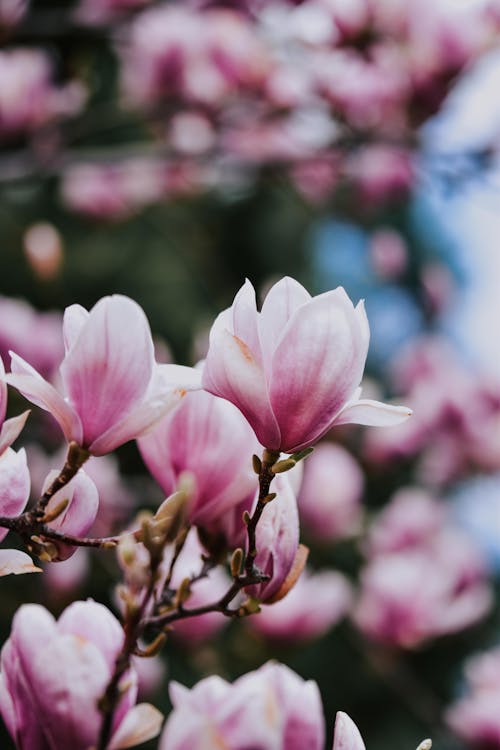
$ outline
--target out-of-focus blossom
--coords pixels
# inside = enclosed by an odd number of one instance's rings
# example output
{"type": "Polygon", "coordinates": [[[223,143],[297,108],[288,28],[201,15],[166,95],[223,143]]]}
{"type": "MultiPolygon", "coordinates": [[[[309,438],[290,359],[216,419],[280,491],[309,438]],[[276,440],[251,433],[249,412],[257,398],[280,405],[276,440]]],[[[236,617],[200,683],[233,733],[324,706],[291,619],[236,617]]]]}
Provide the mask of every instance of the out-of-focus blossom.
{"type": "MultiPolygon", "coordinates": [[[[89,600],[74,603],[65,610],[57,622],[47,610],[35,604],[22,605],[14,617],[11,634],[1,651],[0,710],[9,732],[19,748],[44,748],[84,750],[96,745],[103,716],[98,707],[98,700],[103,693],[113,672],[115,660],[122,646],[124,634],[120,624],[104,606],[89,600]]],[[[162,717],[156,709],[146,703],[135,706],[137,690],[137,676],[131,668],[123,677],[121,698],[113,720],[113,736],[109,745],[110,750],[134,746],[156,736],[160,729],[162,717]]]]}
{"type": "Polygon", "coordinates": [[[46,222],[39,222],[29,227],[25,233],[23,239],[24,252],[29,264],[37,276],[43,280],[49,280],[55,277],[59,273],[63,259],[63,248],[61,236],[54,226],[46,222]]]}
{"type": "Polygon", "coordinates": [[[445,715],[447,723],[455,733],[473,747],[496,748],[500,748],[500,718],[498,708],[500,697],[500,649],[495,649],[475,656],[468,660],[466,667],[467,693],[448,709],[445,715]]]}
{"type": "Polygon", "coordinates": [[[62,317],[59,312],[40,312],[31,307],[26,301],[0,296],[0,356],[6,359],[9,351],[13,350],[21,356],[29,358],[33,365],[40,373],[49,378],[54,372],[64,353],[63,340],[61,333],[62,317]]]}
{"type": "Polygon", "coordinates": [[[215,140],[215,134],[212,126],[208,118],[201,113],[187,111],[179,113],[172,118],[169,130],[169,140],[173,148],[178,152],[183,154],[192,155],[202,154],[208,151],[214,146],[215,140]]]}
{"type": "Polygon", "coordinates": [[[499,437],[500,431],[500,384],[464,366],[447,346],[442,347],[439,340],[418,341],[405,356],[402,365],[396,368],[396,380],[403,384],[409,384],[410,390],[405,398],[415,412],[416,417],[409,422],[366,437],[366,455],[372,463],[384,465],[398,459],[416,459],[419,478],[427,484],[440,485],[462,476],[470,469],[496,470],[500,467],[499,437]]]}
{"type": "Polygon", "coordinates": [[[399,198],[407,194],[414,181],[412,160],[410,154],[402,149],[380,145],[368,145],[359,150],[346,160],[344,167],[345,174],[355,185],[364,199],[370,204],[376,205],[390,199],[399,198]]]}
{"type": "Polygon", "coordinates": [[[20,22],[25,15],[29,4],[29,0],[0,0],[0,28],[9,30],[20,22]]]}
{"type": "Polygon", "coordinates": [[[46,595],[53,601],[59,602],[63,600],[69,599],[73,600],[75,596],[85,581],[90,572],[90,567],[89,550],[79,547],[72,556],[56,565],[49,563],[44,570],[44,575],[42,580],[46,590],[46,595]]]}
{"type": "Polygon", "coordinates": [[[293,643],[320,637],[336,624],[346,613],[352,602],[352,589],[346,578],[339,573],[332,571],[310,573],[305,569],[289,593],[282,600],[270,605],[263,605],[260,612],[247,619],[248,628],[271,641],[293,643]]]}
{"type": "Polygon", "coordinates": [[[407,268],[408,260],[408,249],[402,235],[391,229],[386,228],[380,229],[373,233],[370,242],[370,260],[373,267],[378,276],[383,279],[392,279],[400,277],[407,268]]]}
{"type": "MultiPolygon", "coordinates": [[[[256,545],[257,553],[255,559],[255,564],[258,569],[270,577],[269,581],[247,587],[246,591],[252,596],[264,602],[276,601],[283,596],[282,587],[292,572],[298,551],[299,545],[299,520],[296,499],[287,476],[277,476],[273,484],[273,491],[277,493],[277,497],[265,508],[256,530],[256,545]]],[[[296,576],[301,575],[299,569],[296,576]]]]}
{"type": "Polygon", "coordinates": [[[43,51],[34,49],[11,49],[0,51],[0,137],[5,137],[33,132],[41,126],[61,116],[69,116],[77,113],[83,104],[84,98],[84,90],[80,84],[73,82],[57,88],[52,81],[52,72],[49,58],[43,51]]]}
{"type": "Polygon", "coordinates": [[[398,494],[375,522],[367,547],[370,560],[361,575],[361,590],[354,614],[355,623],[370,637],[383,642],[405,648],[413,648],[432,638],[461,630],[480,620],[488,611],[492,603],[492,594],[485,562],[478,549],[468,537],[453,526],[442,507],[419,491],[407,490],[398,494]]]}
{"type": "Polygon", "coordinates": [[[148,5],[152,0],[80,0],[75,10],[75,18],[80,22],[92,25],[100,25],[109,23],[117,20],[128,12],[138,10],[148,5]]]}
{"type": "Polygon", "coordinates": [[[230,684],[215,675],[200,681],[191,691],[177,683],[171,683],[170,694],[174,708],[169,717],[160,741],[159,750],[215,750],[223,746],[233,748],[256,747],[266,750],[281,748],[288,750],[322,750],[324,745],[324,722],[319,692],[316,683],[303,680],[288,668],[277,663],[268,663],[258,670],[249,673],[230,684]]]}
{"type": "Polygon", "coordinates": [[[360,384],[367,354],[369,337],[368,323],[362,301],[355,308],[343,289],[339,288],[313,298],[297,281],[286,277],[273,286],[266,296],[261,313],[257,312],[254,289],[248,280],[236,296],[232,306],[218,316],[210,332],[210,345],[203,373],[203,385],[205,389],[234,403],[249,421],[262,445],[270,449],[291,453],[313,445],[335,424],[356,423],[375,425],[398,424],[412,413],[407,409],[360,398],[360,384]]]}
{"type": "MultiPolygon", "coordinates": [[[[212,638],[228,623],[228,619],[218,611],[180,620],[174,624],[174,635],[188,648],[194,647],[212,638]]],[[[231,582],[228,576],[219,566],[209,572],[208,576],[194,583],[191,588],[191,593],[185,605],[186,609],[191,609],[218,601],[228,590],[231,582]]],[[[203,564],[202,556],[205,552],[198,539],[195,529],[191,529],[189,533],[182,551],[175,565],[171,583],[172,588],[177,588],[185,578],[195,576],[199,574],[203,564]]]]}
{"type": "Polygon", "coordinates": [[[144,206],[158,201],[164,193],[164,179],[162,165],[146,159],[131,159],[115,164],[103,164],[83,163],[68,167],[64,173],[61,189],[63,202],[71,209],[97,219],[122,219],[134,214],[144,206]]]}
{"type": "Polygon", "coordinates": [[[132,664],[138,676],[138,693],[139,699],[145,698],[155,693],[163,682],[165,677],[166,669],[165,663],[161,659],[160,654],[152,657],[144,657],[132,656],[132,664]]]}
{"type": "Polygon", "coordinates": [[[337,444],[325,443],[319,445],[304,464],[304,476],[300,492],[298,496],[299,515],[304,528],[318,541],[331,541],[351,535],[359,530],[361,519],[361,509],[360,502],[363,489],[363,474],[358,464],[349,452],[337,444]]]}
{"type": "Polygon", "coordinates": [[[123,49],[123,85],[127,98],[137,106],[150,105],[168,96],[176,96],[207,105],[217,104],[243,87],[254,87],[263,83],[268,67],[268,55],[265,47],[253,30],[252,25],[247,23],[240,14],[224,9],[213,9],[199,14],[186,7],[165,5],[145,12],[133,23],[129,38],[123,49]]]}
{"type": "Polygon", "coordinates": [[[154,359],[153,346],[149,325],[142,309],[132,299],[119,295],[102,298],[89,312],[79,305],[74,305],[66,309],[64,320],[64,337],[66,353],[60,368],[64,397],[32,367],[16,354],[12,354],[11,373],[4,378],[35,404],[50,412],[59,423],[68,441],[74,441],[94,455],[101,455],[130,440],[138,437],[153,426],[170,409],[177,405],[187,390],[198,387],[199,373],[193,369],[172,365],[157,365],[154,359]]]}
{"type": "Polygon", "coordinates": [[[421,548],[425,546],[442,531],[447,522],[446,506],[438,502],[424,490],[417,488],[410,487],[401,489],[394,494],[390,502],[378,515],[376,519],[370,526],[366,547],[367,554],[371,557],[381,554],[421,548]]]}
{"type": "MultiPolygon", "coordinates": [[[[74,478],[61,489],[52,496],[46,508],[47,513],[53,512],[65,500],[69,501],[64,511],[48,524],[49,528],[70,535],[84,537],[92,526],[96,517],[99,506],[99,495],[93,480],[81,469],[74,478]]],[[[62,542],[51,540],[57,550],[57,556],[52,559],[62,561],[67,559],[76,551],[76,547],[62,542]]],[[[47,477],[42,492],[46,491],[59,474],[59,470],[52,470],[47,477]]]]}

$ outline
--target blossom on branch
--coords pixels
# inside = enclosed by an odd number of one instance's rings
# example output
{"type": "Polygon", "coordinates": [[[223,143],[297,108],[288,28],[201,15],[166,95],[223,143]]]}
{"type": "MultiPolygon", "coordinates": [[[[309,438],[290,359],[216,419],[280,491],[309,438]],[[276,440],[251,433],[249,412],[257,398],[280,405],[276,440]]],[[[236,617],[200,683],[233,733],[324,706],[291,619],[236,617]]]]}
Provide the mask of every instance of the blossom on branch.
{"type": "Polygon", "coordinates": [[[155,361],[151,333],[145,314],[138,304],[123,295],[114,295],[101,299],[89,312],[79,305],[73,305],[65,310],[63,330],[66,355],[60,367],[63,395],[59,392],[22,358],[12,352],[11,373],[4,378],[31,401],[52,414],[59,423],[68,441],[73,441],[94,455],[102,455],[143,434],[162,418],[165,413],[176,406],[187,391],[199,387],[200,374],[195,369],[174,365],[158,365],[155,361]]]}
{"type": "Polygon", "coordinates": [[[388,405],[368,399],[360,399],[360,386],[369,344],[369,328],[362,301],[355,307],[341,286],[314,298],[296,281],[286,276],[270,289],[259,314],[256,307],[255,292],[248,279],[236,296],[232,306],[218,316],[210,332],[210,344],[203,376],[203,385],[206,390],[235,404],[249,421],[262,445],[269,449],[292,453],[313,445],[335,424],[353,423],[369,425],[392,425],[404,421],[412,412],[406,407],[388,405]]]}
{"type": "MultiPolygon", "coordinates": [[[[0,659],[0,710],[9,732],[17,747],[38,750],[50,747],[54,750],[86,750],[97,745],[102,718],[98,703],[108,683],[114,668],[115,660],[122,646],[124,633],[116,618],[101,604],[89,600],[74,603],[64,611],[57,622],[48,611],[36,604],[23,605],[14,616],[11,635],[3,647],[0,659]]],[[[121,699],[114,716],[112,740],[108,746],[109,750],[132,747],[158,735],[162,719],[160,712],[149,704],[135,705],[137,690],[137,676],[131,668],[123,677],[121,699]]]]}

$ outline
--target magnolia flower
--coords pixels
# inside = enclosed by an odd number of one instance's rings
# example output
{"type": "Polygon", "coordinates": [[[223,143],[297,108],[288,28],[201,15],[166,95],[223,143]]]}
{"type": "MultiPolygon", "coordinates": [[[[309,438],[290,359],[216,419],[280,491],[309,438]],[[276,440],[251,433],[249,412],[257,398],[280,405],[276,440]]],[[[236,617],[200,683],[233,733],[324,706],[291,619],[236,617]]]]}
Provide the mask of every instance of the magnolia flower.
{"type": "MultiPolygon", "coordinates": [[[[10,734],[18,749],[43,750],[49,747],[55,750],[86,750],[96,746],[103,717],[98,707],[98,700],[104,692],[113,672],[115,660],[122,646],[124,635],[119,622],[104,606],[89,600],[74,603],[65,610],[57,622],[49,612],[41,606],[32,604],[23,605],[14,616],[11,635],[2,649],[0,660],[0,711],[10,734]]],[[[158,735],[163,716],[150,704],[135,705],[137,689],[137,676],[131,668],[123,678],[121,698],[115,713],[109,750],[131,747],[158,735]]]]}
{"type": "Polygon", "coordinates": [[[145,433],[168,411],[178,404],[185,391],[199,387],[200,373],[192,368],[170,365],[159,365],[154,361],[153,343],[148,322],[141,307],[127,296],[114,295],[101,299],[89,312],[79,305],[73,305],[65,310],[63,329],[66,354],[60,368],[64,396],[60,393],[23,359],[12,352],[11,373],[3,378],[35,404],[50,412],[59,423],[68,441],[74,441],[96,456],[110,452],[120,445],[145,433]]]}
{"type": "Polygon", "coordinates": [[[360,398],[360,384],[367,354],[369,338],[368,323],[362,301],[355,308],[342,287],[312,298],[298,282],[286,277],[273,286],[266,297],[261,312],[257,313],[254,289],[248,280],[240,290],[231,307],[217,317],[210,334],[210,344],[203,376],[203,387],[213,394],[227,399],[239,408],[252,426],[261,444],[270,449],[291,453],[313,445],[335,424],[354,423],[373,425],[397,424],[412,414],[409,409],[360,398]]]}
{"type": "Polygon", "coordinates": [[[265,638],[275,642],[297,643],[320,637],[336,624],[346,613],[352,602],[352,589],[344,575],[332,570],[326,570],[316,573],[311,573],[306,569],[291,590],[283,599],[269,606],[263,605],[260,612],[248,618],[247,627],[265,638]]]}
{"type": "Polygon", "coordinates": [[[324,742],[324,723],[318,686],[312,681],[304,681],[291,670],[283,665],[269,662],[258,670],[242,676],[231,685],[219,677],[213,676],[200,681],[191,691],[177,683],[171,683],[170,694],[174,708],[169,717],[159,745],[159,750],[213,750],[224,747],[236,750],[242,748],[258,748],[262,750],[276,750],[281,747],[290,750],[322,750],[324,742]]]}
{"type": "Polygon", "coordinates": [[[305,548],[299,546],[299,521],[296,499],[287,476],[277,476],[272,488],[277,492],[277,496],[266,508],[256,528],[256,549],[255,566],[269,577],[268,581],[247,587],[246,592],[260,601],[272,603],[282,598],[294,584],[306,562],[305,548]]]}
{"type": "MultiPolygon", "coordinates": [[[[66,499],[68,504],[61,514],[48,524],[50,528],[63,533],[75,536],[85,536],[93,524],[97,514],[99,505],[99,495],[93,480],[81,469],[72,480],[52,496],[46,508],[46,513],[53,511],[66,499]]],[[[52,557],[53,561],[57,560],[62,561],[67,559],[76,551],[77,547],[57,541],[51,540],[57,550],[57,557],[52,557]]],[[[58,470],[52,470],[46,478],[43,491],[47,490],[59,474],[58,470]]]]}
{"type": "MultiPolygon", "coordinates": [[[[190,523],[210,529],[215,527],[219,530],[218,520],[224,517],[248,498],[251,506],[256,486],[256,478],[251,466],[251,455],[260,449],[249,425],[241,414],[232,404],[201,391],[186,396],[176,411],[169,414],[147,435],[138,440],[138,445],[145,463],[167,496],[176,490],[181,477],[189,473],[191,488],[188,514],[190,523]]],[[[238,521],[243,528],[241,510],[238,521]]]]}

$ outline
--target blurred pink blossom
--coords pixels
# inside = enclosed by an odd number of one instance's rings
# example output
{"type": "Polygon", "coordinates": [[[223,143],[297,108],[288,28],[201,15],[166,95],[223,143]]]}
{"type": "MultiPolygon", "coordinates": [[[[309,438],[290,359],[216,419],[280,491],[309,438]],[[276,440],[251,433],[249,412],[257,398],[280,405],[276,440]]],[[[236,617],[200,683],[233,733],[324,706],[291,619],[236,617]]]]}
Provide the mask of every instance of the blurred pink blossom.
{"type": "Polygon", "coordinates": [[[316,683],[303,680],[288,668],[280,664],[269,662],[259,669],[242,676],[231,685],[219,677],[213,676],[202,680],[190,690],[177,683],[171,683],[170,694],[174,708],[168,719],[160,741],[159,750],[215,750],[220,747],[240,748],[253,747],[268,750],[283,748],[287,750],[322,750],[324,745],[324,722],[319,692],[316,683]]]}
{"type": "Polygon", "coordinates": [[[0,137],[4,137],[32,132],[41,126],[62,116],[69,116],[77,113],[84,103],[85,95],[83,87],[78,82],[71,82],[59,88],[53,84],[50,60],[46,53],[40,50],[19,48],[0,51],[0,137]]]}
{"type": "Polygon", "coordinates": [[[35,310],[27,301],[0,296],[0,356],[6,360],[9,351],[13,350],[21,356],[29,358],[35,368],[46,377],[51,378],[64,353],[62,331],[62,315],[56,311],[42,312],[35,310]]]}
{"type": "Polygon", "coordinates": [[[305,462],[302,486],[298,497],[299,515],[305,530],[317,541],[331,541],[355,534],[360,527],[362,513],[360,504],[364,481],[361,468],[351,454],[338,444],[322,443],[316,447],[313,453],[305,462]]]}
{"type": "Polygon", "coordinates": [[[432,638],[462,630],[481,619],[489,610],[493,600],[485,562],[479,550],[468,536],[454,527],[448,517],[444,506],[417,490],[406,490],[398,493],[375,521],[367,546],[369,560],[361,574],[361,589],[354,613],[354,621],[364,633],[375,640],[403,648],[415,648],[432,638]]]}
{"type": "Polygon", "coordinates": [[[498,708],[500,697],[500,649],[497,648],[469,658],[466,664],[466,693],[447,709],[445,717],[448,724],[455,733],[473,747],[482,747],[494,749],[500,747],[500,719],[498,708]]]}
{"type": "Polygon", "coordinates": [[[330,570],[312,573],[306,569],[300,576],[296,583],[283,599],[270,605],[262,605],[261,612],[248,618],[247,625],[249,629],[272,641],[291,643],[296,643],[320,637],[336,624],[346,613],[352,602],[352,589],[346,578],[339,573],[330,570]]]}

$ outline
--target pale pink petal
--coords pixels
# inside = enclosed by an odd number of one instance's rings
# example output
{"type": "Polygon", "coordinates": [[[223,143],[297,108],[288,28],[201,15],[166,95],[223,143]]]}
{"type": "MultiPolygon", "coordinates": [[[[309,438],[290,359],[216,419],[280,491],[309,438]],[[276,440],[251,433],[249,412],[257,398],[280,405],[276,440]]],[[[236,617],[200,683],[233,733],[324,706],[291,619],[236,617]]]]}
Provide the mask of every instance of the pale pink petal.
{"type": "Polygon", "coordinates": [[[277,449],[280,445],[280,432],[270,406],[264,372],[246,344],[227,330],[211,330],[210,348],[203,373],[203,387],[213,394],[227,399],[237,406],[251,424],[261,444],[270,449],[277,449]]]}
{"type": "Polygon", "coordinates": [[[336,716],[333,747],[332,750],[365,750],[365,745],[362,739],[360,732],[355,724],[346,713],[339,711],[336,716]]]}
{"type": "Polygon", "coordinates": [[[4,379],[5,374],[5,370],[2,358],[0,356],[0,426],[5,418],[7,406],[7,388],[4,379]]]}
{"type": "Polygon", "coordinates": [[[153,738],[159,734],[163,720],[163,714],[151,704],[143,703],[137,705],[130,709],[114,734],[109,745],[109,750],[123,750],[137,745],[153,738]]]}
{"type": "Polygon", "coordinates": [[[298,308],[311,300],[311,296],[299,282],[289,277],[285,277],[275,284],[269,291],[263,304],[259,322],[259,331],[263,357],[264,369],[267,373],[270,367],[273,354],[289,319],[298,308]]]}
{"type": "Polygon", "coordinates": [[[258,325],[258,316],[256,304],[255,290],[250,281],[246,279],[244,284],[238,292],[230,309],[231,314],[232,326],[229,328],[230,332],[246,343],[258,363],[262,364],[261,348],[260,343],[258,325]]]}
{"type": "Polygon", "coordinates": [[[0,552],[0,576],[12,574],[16,575],[34,572],[43,572],[42,569],[35,566],[31,558],[25,553],[21,551],[12,549],[2,549],[0,552]]]}
{"type": "Polygon", "coordinates": [[[89,446],[108,429],[129,414],[145,394],[151,379],[154,363],[153,345],[149,325],[143,310],[132,300],[119,294],[99,300],[91,311],[88,318],[68,352],[61,366],[61,373],[67,393],[83,424],[83,445],[89,446]]]}
{"type": "Polygon", "coordinates": [[[353,342],[353,330],[357,325],[353,306],[341,288],[319,296],[296,310],[290,319],[273,357],[271,379],[269,388],[272,408],[281,429],[281,449],[285,452],[291,452],[314,443],[328,430],[333,419],[349,398],[359,383],[364,364],[365,350],[364,342],[353,342]]]}
{"type": "Polygon", "coordinates": [[[29,415],[30,411],[28,410],[23,413],[4,422],[0,430],[0,455],[16,440],[23,428],[29,415]]]}
{"type": "Polygon", "coordinates": [[[146,434],[156,426],[166,414],[178,406],[188,391],[200,389],[202,372],[194,368],[172,365],[155,365],[154,373],[147,392],[143,401],[139,402],[131,412],[101,435],[91,444],[90,450],[93,455],[102,455],[109,452],[118,446],[130,440],[138,438],[146,434]]]}
{"type": "Polygon", "coordinates": [[[82,429],[78,416],[71,407],[49,382],[40,376],[38,372],[16,354],[11,353],[11,373],[5,376],[5,381],[21,392],[23,396],[39,407],[51,413],[60,425],[67,440],[74,440],[81,445],[82,429]]]}
{"type": "Polygon", "coordinates": [[[351,423],[372,426],[390,426],[399,424],[403,422],[412,415],[412,410],[404,406],[395,406],[368,399],[361,399],[356,401],[351,401],[343,408],[334,421],[335,425],[351,423]]]}
{"type": "Polygon", "coordinates": [[[88,319],[89,315],[88,311],[80,305],[74,304],[65,309],[63,321],[63,332],[64,344],[66,353],[68,352],[76,341],[79,335],[88,319]]]}

